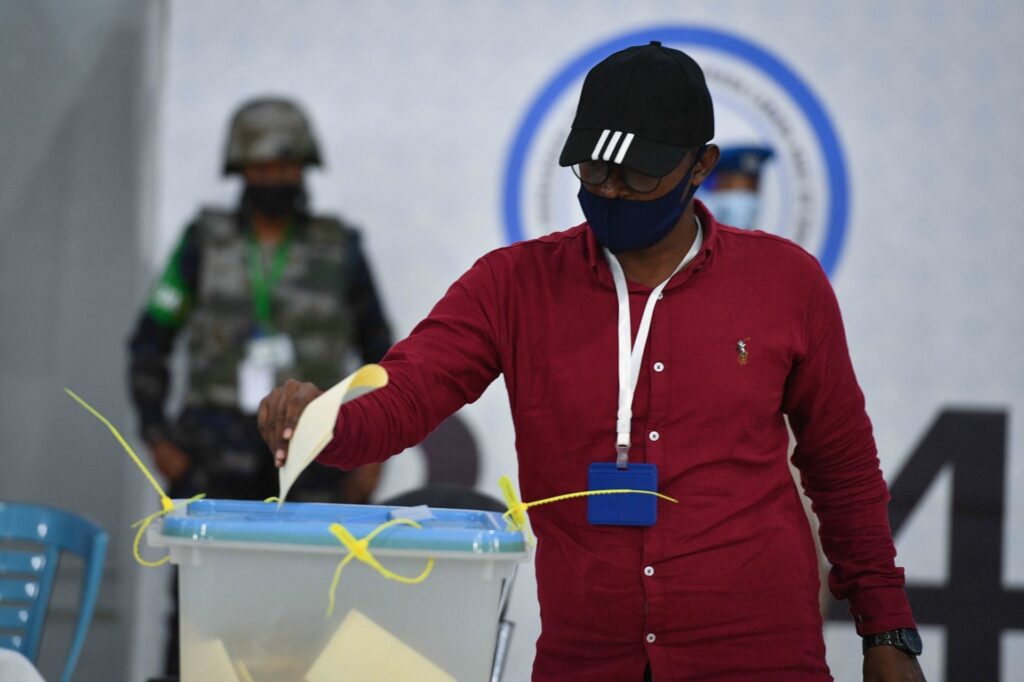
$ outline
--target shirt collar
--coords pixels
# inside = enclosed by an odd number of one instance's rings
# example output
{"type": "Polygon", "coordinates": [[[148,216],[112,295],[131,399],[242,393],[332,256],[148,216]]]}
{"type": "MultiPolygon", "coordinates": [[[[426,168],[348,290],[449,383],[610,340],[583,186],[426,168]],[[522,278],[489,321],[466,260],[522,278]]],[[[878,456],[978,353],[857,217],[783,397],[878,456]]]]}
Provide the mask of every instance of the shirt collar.
{"type": "MultiPolygon", "coordinates": [[[[669,291],[685,283],[693,273],[701,271],[706,265],[714,250],[718,239],[718,223],[704,204],[699,199],[693,199],[694,211],[699,221],[701,234],[703,239],[699,252],[690,264],[670,281],[665,290],[669,291]]],[[[585,256],[588,264],[597,275],[599,284],[603,287],[614,290],[614,284],[609,266],[605,260],[601,247],[587,223],[582,223],[586,233],[585,244],[585,256]]],[[[650,291],[651,288],[628,281],[629,291],[650,291]]]]}

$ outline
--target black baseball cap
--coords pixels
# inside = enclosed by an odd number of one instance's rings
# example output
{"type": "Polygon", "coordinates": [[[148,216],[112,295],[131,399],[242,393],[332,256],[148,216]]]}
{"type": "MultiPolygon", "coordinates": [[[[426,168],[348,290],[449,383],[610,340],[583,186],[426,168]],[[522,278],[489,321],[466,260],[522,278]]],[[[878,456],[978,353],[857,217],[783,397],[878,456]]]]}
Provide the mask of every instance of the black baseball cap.
{"type": "Polygon", "coordinates": [[[603,160],[619,164],[656,177],[667,175],[680,163],[688,150],[706,144],[715,134],[712,102],[702,70],[694,60],[680,50],[665,47],[657,40],[646,45],[630,47],[609,56],[591,69],[585,79],[572,128],[558,161],[562,167],[588,160],[603,160]]]}

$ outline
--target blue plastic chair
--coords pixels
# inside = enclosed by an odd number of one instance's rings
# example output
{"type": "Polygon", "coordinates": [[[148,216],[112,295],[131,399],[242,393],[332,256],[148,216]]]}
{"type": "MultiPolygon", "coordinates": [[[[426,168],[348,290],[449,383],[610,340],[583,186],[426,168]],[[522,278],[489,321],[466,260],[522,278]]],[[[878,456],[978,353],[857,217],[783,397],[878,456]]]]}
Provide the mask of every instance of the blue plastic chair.
{"type": "Polygon", "coordinates": [[[0,502],[0,647],[17,650],[32,662],[36,662],[49,600],[54,583],[61,553],[66,550],[83,558],[84,569],[78,617],[73,639],[61,678],[61,682],[69,682],[84,644],[95,606],[101,582],[108,537],[102,528],[74,513],[42,505],[0,502]]]}

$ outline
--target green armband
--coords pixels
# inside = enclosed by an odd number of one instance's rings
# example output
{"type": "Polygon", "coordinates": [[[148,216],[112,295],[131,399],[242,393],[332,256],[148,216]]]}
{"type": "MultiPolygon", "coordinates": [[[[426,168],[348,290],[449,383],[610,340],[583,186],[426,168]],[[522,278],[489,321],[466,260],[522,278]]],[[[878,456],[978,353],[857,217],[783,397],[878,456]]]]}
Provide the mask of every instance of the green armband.
{"type": "Polygon", "coordinates": [[[171,327],[181,327],[186,319],[191,308],[193,296],[184,279],[181,269],[181,263],[184,240],[179,245],[161,276],[154,285],[147,302],[146,308],[148,313],[161,325],[171,327]]]}

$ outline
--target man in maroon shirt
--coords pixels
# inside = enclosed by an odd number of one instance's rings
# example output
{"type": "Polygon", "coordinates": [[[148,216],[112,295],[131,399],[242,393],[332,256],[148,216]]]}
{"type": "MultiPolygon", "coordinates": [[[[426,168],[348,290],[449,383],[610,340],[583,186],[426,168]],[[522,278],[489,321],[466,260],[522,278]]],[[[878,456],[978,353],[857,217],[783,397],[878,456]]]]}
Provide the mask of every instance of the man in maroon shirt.
{"type": "MultiPolygon", "coordinates": [[[[833,567],[828,581],[835,597],[848,600],[864,645],[864,680],[920,680],[919,643],[888,525],[887,497],[863,398],[851,366],[838,306],[828,281],[815,259],[787,239],[723,226],[692,196],[718,160],[710,95],[698,64],[681,52],[653,43],[615,53],[592,69],[584,83],[577,114],[560,160],[581,178],[579,200],[588,222],[574,228],[492,251],[455,282],[426,318],[383,359],[390,385],[342,407],[333,439],[318,461],[348,469],[385,459],[422,440],[445,417],[476,398],[503,373],[515,426],[521,491],[527,501],[584,489],[626,487],[655,491],[679,500],[676,505],[643,495],[604,496],[539,507],[530,514],[538,544],[535,561],[542,625],[533,672],[533,680],[831,680],[825,661],[815,555],[810,530],[786,464],[788,418],[798,442],[793,458],[820,519],[822,545],[833,567]]],[[[289,382],[264,399],[259,416],[262,431],[280,466],[301,410],[322,391],[313,385],[289,382]]]]}

